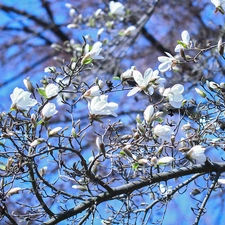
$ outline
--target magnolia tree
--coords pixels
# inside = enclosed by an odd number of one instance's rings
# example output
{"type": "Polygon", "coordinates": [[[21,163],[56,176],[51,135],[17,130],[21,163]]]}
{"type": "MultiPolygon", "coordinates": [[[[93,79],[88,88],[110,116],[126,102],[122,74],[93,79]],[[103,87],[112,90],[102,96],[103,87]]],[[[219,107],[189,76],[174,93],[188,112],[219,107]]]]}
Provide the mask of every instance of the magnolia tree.
{"type": "MultiPolygon", "coordinates": [[[[93,44],[88,37],[83,37],[83,44],[70,42],[69,47],[73,49],[73,55],[70,62],[62,62],[61,67],[49,66],[43,70],[47,74],[37,83],[28,78],[23,80],[24,88],[15,87],[10,97],[11,101],[6,112],[1,112],[0,122],[1,188],[1,219],[6,224],[62,224],[99,224],[169,224],[168,214],[176,208],[177,213],[184,207],[188,211],[194,225],[204,220],[211,224],[209,202],[218,202],[219,196],[223,193],[225,165],[223,158],[224,146],[224,103],[225,83],[207,80],[203,77],[195,89],[181,83],[175,83],[171,85],[166,74],[172,74],[183,65],[188,65],[187,70],[205,61],[220,70],[214,59],[218,57],[224,59],[224,44],[222,38],[215,40],[206,46],[201,46],[190,35],[191,31],[184,30],[181,34],[181,39],[174,44],[174,54],[166,52],[163,56],[158,57],[158,69],[147,68],[142,73],[137,64],[119,74],[105,80],[93,75],[106,57],[105,49],[113,50],[119,37],[124,43],[139,33],[145,16],[141,18],[140,23],[123,28],[117,39],[109,40],[107,34],[115,26],[124,26],[123,22],[132,12],[121,3],[111,1],[106,9],[98,9],[88,21],[97,27],[102,25],[97,35],[99,39],[93,44]],[[192,90],[194,98],[187,94],[192,90]],[[86,73],[90,73],[87,80],[86,73]]],[[[211,1],[215,6],[215,12],[223,14],[225,7],[223,1],[211,1]]],[[[67,26],[71,29],[79,24],[79,16],[67,26]]],[[[76,12],[73,5],[67,3],[71,16],[76,12]]],[[[179,216],[176,212],[175,219],[169,218],[174,224],[179,216]]],[[[148,11],[149,16],[154,7],[153,2],[148,11]]],[[[64,46],[54,45],[60,49],[64,46]]]]}

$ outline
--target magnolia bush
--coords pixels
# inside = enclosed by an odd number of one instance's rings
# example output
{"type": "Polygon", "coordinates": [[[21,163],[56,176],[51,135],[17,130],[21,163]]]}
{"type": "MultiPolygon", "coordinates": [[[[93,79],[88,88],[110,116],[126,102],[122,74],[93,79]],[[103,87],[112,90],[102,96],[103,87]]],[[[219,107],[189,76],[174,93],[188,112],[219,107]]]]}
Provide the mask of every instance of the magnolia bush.
{"type": "MultiPolygon", "coordinates": [[[[174,54],[166,52],[163,56],[158,57],[158,69],[146,68],[140,70],[139,65],[134,65],[119,75],[107,80],[97,77],[87,80],[84,75],[87,70],[91,74],[105,57],[104,49],[112,47],[109,40],[101,38],[102,33],[116,24],[122,24],[130,12],[122,3],[111,1],[107,10],[98,9],[90,22],[97,27],[98,17],[103,17],[106,23],[102,23],[97,35],[99,40],[91,44],[87,37],[83,37],[83,45],[73,43],[74,54],[70,62],[65,62],[58,68],[50,65],[42,71],[46,74],[39,83],[34,84],[33,79],[24,79],[24,89],[16,87],[10,97],[11,101],[6,112],[1,112],[0,120],[1,141],[0,163],[1,175],[1,220],[8,224],[58,224],[62,221],[67,224],[162,224],[169,208],[177,199],[191,199],[195,203],[189,209],[194,219],[191,223],[198,224],[202,217],[207,216],[207,203],[210,197],[223,190],[225,166],[223,153],[224,149],[225,110],[224,103],[225,83],[207,80],[203,76],[195,90],[184,84],[177,83],[170,86],[166,73],[173,73],[183,64],[192,65],[204,60],[205,54],[213,50],[222,58],[224,53],[224,44],[222,40],[215,40],[208,47],[194,45],[199,41],[193,39],[186,29],[181,34],[181,40],[174,44],[174,54]],[[191,89],[193,98],[189,94],[191,89]]],[[[122,38],[138,34],[139,27],[133,25],[124,28],[121,33],[122,38]]],[[[219,13],[224,13],[224,1],[212,1],[219,13]]],[[[73,16],[75,12],[74,6],[68,3],[69,13],[73,16]]],[[[71,30],[79,21],[74,19],[67,27],[71,30]]]]}

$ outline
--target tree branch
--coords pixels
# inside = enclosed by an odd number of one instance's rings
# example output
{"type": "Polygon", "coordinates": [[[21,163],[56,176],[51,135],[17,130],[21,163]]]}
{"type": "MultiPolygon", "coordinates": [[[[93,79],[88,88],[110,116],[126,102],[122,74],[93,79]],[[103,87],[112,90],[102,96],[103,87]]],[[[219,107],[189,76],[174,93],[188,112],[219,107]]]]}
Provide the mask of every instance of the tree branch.
{"type": "Polygon", "coordinates": [[[82,203],[76,207],[69,210],[63,213],[57,215],[53,218],[42,224],[48,225],[52,225],[69,218],[80,213],[94,205],[96,206],[103,202],[110,200],[113,198],[122,194],[129,194],[138,189],[163,181],[168,181],[168,180],[188,175],[199,173],[204,173],[202,174],[213,172],[219,172],[217,171],[224,172],[225,170],[225,163],[212,163],[214,164],[198,165],[184,167],[172,170],[173,171],[164,172],[157,174],[153,175],[152,178],[145,180],[131,182],[127,184],[123,185],[119,187],[113,188],[113,193],[104,193],[100,194],[97,196],[82,203]]]}

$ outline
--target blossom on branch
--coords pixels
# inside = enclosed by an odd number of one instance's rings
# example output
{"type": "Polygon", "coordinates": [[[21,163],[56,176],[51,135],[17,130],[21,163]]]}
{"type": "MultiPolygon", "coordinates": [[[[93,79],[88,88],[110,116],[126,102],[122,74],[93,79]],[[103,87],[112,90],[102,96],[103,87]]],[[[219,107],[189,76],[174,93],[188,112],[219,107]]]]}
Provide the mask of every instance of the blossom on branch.
{"type": "Polygon", "coordinates": [[[172,88],[166,88],[163,93],[163,96],[167,97],[169,99],[169,103],[175,108],[180,108],[182,105],[183,97],[182,92],[183,94],[184,89],[183,85],[179,84],[175,84],[172,88]]]}
{"type": "Polygon", "coordinates": [[[85,49],[85,54],[81,62],[81,64],[85,64],[85,61],[86,63],[88,59],[103,59],[104,57],[100,55],[99,55],[102,50],[102,44],[99,40],[98,42],[95,42],[92,47],[90,51],[90,45],[88,44],[86,44],[85,49]]]}
{"type": "Polygon", "coordinates": [[[49,98],[53,97],[57,95],[58,95],[59,89],[57,85],[53,84],[48,84],[45,88],[45,93],[48,99],[49,98]]]}
{"type": "Polygon", "coordinates": [[[96,86],[93,86],[89,89],[83,94],[83,97],[88,98],[89,97],[90,98],[96,96],[100,96],[100,91],[99,86],[95,85],[96,86]]]}
{"type": "Polygon", "coordinates": [[[10,97],[12,101],[11,109],[20,110],[28,110],[32,107],[37,104],[37,100],[30,98],[31,93],[20,88],[16,87],[13,92],[10,96],[10,97]]]}
{"type": "Polygon", "coordinates": [[[110,1],[109,3],[109,7],[110,13],[117,16],[121,16],[125,15],[124,7],[122,3],[118,2],[110,1]]]}
{"type": "Polygon", "coordinates": [[[154,88],[164,87],[163,86],[164,81],[165,83],[165,79],[158,76],[159,72],[158,70],[153,71],[151,68],[150,68],[145,71],[144,76],[138,71],[137,70],[133,70],[133,77],[138,86],[129,91],[129,92],[127,95],[128,97],[133,95],[140,91],[144,91],[147,95],[152,95],[154,92],[154,88]]]}
{"type": "Polygon", "coordinates": [[[118,115],[113,111],[117,110],[118,106],[118,104],[113,102],[108,102],[108,96],[106,95],[102,95],[100,96],[96,96],[92,98],[90,102],[88,102],[88,108],[91,115],[112,115],[116,117],[118,115]]]}
{"type": "Polygon", "coordinates": [[[41,112],[42,116],[45,120],[48,120],[59,111],[56,110],[56,107],[54,103],[47,103],[43,108],[41,112]]]}
{"type": "Polygon", "coordinates": [[[182,41],[178,41],[179,44],[175,47],[175,52],[180,52],[181,49],[187,48],[191,46],[190,37],[190,36],[187,30],[184,30],[181,35],[182,39],[182,41]]]}
{"type": "Polygon", "coordinates": [[[206,148],[200,145],[197,145],[193,147],[187,152],[186,157],[188,159],[193,162],[194,161],[195,161],[200,164],[204,164],[206,160],[206,157],[205,152],[206,148]]]}
{"type": "Polygon", "coordinates": [[[171,136],[173,133],[172,127],[171,126],[158,124],[158,125],[155,126],[153,133],[157,136],[163,140],[161,141],[168,141],[168,143],[171,139],[171,136]]]}
{"type": "Polygon", "coordinates": [[[161,63],[158,68],[160,72],[166,72],[167,70],[171,70],[173,66],[175,66],[178,62],[179,64],[179,60],[178,60],[173,56],[169,53],[167,52],[164,53],[168,56],[162,56],[158,57],[158,59],[161,63]]]}

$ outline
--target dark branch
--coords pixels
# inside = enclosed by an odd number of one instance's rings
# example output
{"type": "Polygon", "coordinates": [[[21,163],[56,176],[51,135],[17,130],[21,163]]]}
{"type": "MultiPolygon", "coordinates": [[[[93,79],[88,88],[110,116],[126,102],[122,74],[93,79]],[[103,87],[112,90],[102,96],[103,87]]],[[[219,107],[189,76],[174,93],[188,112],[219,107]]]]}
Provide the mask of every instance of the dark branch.
{"type": "Polygon", "coordinates": [[[197,165],[179,168],[168,172],[164,172],[157,174],[153,175],[152,178],[146,180],[130,182],[131,183],[126,184],[116,188],[113,188],[113,193],[106,193],[100,194],[94,198],[88,200],[84,202],[78,206],[69,210],[66,212],[59,214],[54,218],[44,223],[46,225],[52,225],[69,218],[80,213],[94,205],[98,205],[103,202],[110,200],[113,198],[122,194],[127,194],[144,187],[163,181],[168,181],[168,180],[188,175],[199,173],[203,173],[218,172],[218,171],[223,172],[225,171],[225,163],[215,163],[211,165],[197,165]]]}

